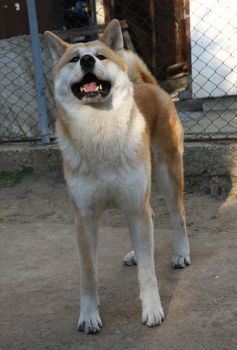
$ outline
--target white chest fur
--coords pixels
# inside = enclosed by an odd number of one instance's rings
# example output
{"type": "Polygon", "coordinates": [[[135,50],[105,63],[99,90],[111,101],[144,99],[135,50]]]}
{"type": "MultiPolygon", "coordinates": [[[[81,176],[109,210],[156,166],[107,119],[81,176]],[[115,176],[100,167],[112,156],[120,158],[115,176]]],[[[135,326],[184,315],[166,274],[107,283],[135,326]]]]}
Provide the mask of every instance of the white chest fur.
{"type": "Polygon", "coordinates": [[[70,171],[65,175],[71,195],[73,196],[80,208],[91,206],[91,203],[106,207],[108,203],[118,206],[131,205],[135,202],[139,202],[147,189],[147,185],[150,180],[150,159],[141,159],[140,154],[141,147],[149,147],[149,145],[141,145],[145,130],[145,122],[143,117],[137,108],[131,103],[127,103],[118,111],[95,111],[93,115],[91,108],[82,108],[80,112],[76,111],[71,108],[69,117],[71,125],[72,137],[68,138],[58,122],[57,130],[59,146],[65,159],[70,167],[70,171]]]}

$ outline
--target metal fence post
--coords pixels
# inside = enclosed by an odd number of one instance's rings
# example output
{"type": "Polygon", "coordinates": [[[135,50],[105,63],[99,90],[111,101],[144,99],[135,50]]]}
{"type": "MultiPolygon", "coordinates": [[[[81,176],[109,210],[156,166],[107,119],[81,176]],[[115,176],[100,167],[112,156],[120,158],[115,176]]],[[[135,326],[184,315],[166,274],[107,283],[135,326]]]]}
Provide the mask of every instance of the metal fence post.
{"type": "Polygon", "coordinates": [[[31,39],[32,53],[34,65],[35,76],[36,86],[38,105],[39,118],[41,133],[41,142],[44,144],[48,144],[50,141],[49,131],[48,124],[48,119],[46,107],[45,94],[45,86],[43,77],[42,66],[39,43],[38,32],[38,26],[37,17],[36,13],[35,0],[27,0],[28,20],[29,22],[31,39]]]}
{"type": "Polygon", "coordinates": [[[90,0],[91,14],[91,24],[96,26],[97,24],[96,8],[96,1],[94,0],[90,0]]]}

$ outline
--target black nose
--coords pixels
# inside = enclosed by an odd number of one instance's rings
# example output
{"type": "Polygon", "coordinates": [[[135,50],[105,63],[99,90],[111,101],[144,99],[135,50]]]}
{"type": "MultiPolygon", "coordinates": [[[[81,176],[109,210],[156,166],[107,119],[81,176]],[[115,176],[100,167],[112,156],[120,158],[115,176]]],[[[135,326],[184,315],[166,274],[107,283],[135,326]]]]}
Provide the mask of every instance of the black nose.
{"type": "Polygon", "coordinates": [[[95,63],[95,59],[92,55],[86,54],[82,56],[80,60],[80,64],[83,70],[87,71],[92,69],[94,67],[95,63]]]}

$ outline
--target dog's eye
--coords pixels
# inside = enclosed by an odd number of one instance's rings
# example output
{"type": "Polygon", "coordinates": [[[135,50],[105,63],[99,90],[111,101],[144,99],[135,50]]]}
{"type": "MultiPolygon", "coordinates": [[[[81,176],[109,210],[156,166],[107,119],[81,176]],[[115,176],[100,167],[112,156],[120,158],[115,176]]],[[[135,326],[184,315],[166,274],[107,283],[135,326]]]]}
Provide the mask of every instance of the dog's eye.
{"type": "Polygon", "coordinates": [[[105,56],[98,54],[100,55],[95,56],[100,60],[103,60],[107,58],[105,56]]]}
{"type": "Polygon", "coordinates": [[[80,56],[75,56],[68,62],[73,63],[78,62],[80,58],[80,56]]]}

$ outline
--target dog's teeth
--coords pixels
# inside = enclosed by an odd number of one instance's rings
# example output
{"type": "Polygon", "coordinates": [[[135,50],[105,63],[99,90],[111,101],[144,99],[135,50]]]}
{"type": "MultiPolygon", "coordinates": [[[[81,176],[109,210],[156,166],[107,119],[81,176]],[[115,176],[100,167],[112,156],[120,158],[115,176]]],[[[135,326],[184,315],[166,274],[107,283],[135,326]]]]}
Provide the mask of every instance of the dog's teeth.
{"type": "Polygon", "coordinates": [[[101,90],[103,89],[102,84],[99,85],[99,86],[100,91],[101,90]]]}
{"type": "Polygon", "coordinates": [[[82,93],[84,90],[84,89],[81,85],[80,90],[82,93]]]}

